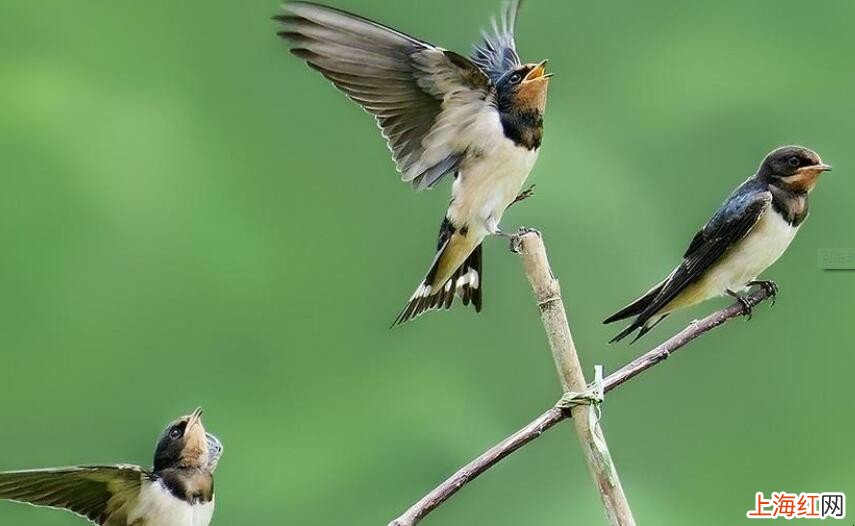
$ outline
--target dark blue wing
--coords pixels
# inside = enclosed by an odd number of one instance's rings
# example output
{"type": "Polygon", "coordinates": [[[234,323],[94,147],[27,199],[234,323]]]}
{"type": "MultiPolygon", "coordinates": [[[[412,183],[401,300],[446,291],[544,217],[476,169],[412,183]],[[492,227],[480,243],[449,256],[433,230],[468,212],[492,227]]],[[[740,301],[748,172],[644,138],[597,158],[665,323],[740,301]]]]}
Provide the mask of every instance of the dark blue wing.
{"type": "Polygon", "coordinates": [[[503,74],[521,64],[520,58],[516,50],[514,35],[516,20],[521,0],[509,0],[505,4],[501,19],[492,18],[492,32],[482,31],[483,40],[481,44],[475,45],[472,59],[491,79],[495,83],[503,74]]]}
{"type": "Polygon", "coordinates": [[[748,234],[771,205],[772,197],[769,192],[757,190],[745,193],[738,192],[731,196],[707,224],[697,233],[685,255],[683,261],[666,281],[658,295],[640,315],[640,319],[646,319],[651,317],[664,307],[689,285],[698,279],[732,247],[748,234]]]}
{"type": "Polygon", "coordinates": [[[727,199],[693,239],[683,258],[689,258],[705,244],[711,240],[721,236],[722,231],[726,231],[733,224],[734,220],[741,218],[760,202],[766,203],[771,197],[764,185],[753,176],[739,186],[727,199]]]}

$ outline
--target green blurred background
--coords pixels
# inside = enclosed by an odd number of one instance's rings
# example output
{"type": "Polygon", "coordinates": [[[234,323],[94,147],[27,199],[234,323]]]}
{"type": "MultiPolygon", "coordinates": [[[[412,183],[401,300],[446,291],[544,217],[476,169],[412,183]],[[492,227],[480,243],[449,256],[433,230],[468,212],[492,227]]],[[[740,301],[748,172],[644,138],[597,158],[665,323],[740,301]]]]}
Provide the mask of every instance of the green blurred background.
{"type": "MultiPolygon", "coordinates": [[[[417,194],[400,181],[371,119],[288,53],[275,35],[276,0],[228,1],[73,2],[48,0],[0,3],[0,153],[4,174],[0,200],[2,363],[0,367],[0,469],[123,461],[148,465],[156,437],[167,421],[202,404],[208,426],[226,445],[217,475],[218,507],[213,524],[384,525],[452,471],[546,409],[560,394],[548,347],[520,263],[499,239],[486,241],[485,310],[480,316],[459,307],[390,331],[388,326],[427,268],[449,188],[417,194]]],[[[817,250],[853,247],[853,128],[855,121],[855,3],[848,1],[597,2],[529,0],[520,18],[517,43],[525,60],[551,59],[552,82],[543,151],[533,177],[538,194],[505,216],[504,229],[525,225],[541,228],[562,284],[582,360],[613,370],[725,300],[674,316],[634,346],[604,344],[620,328],[599,321],[670,271],[695,231],[774,146],[796,142],[815,148],[836,168],[813,193],[813,213],[788,254],[767,274],[782,286],[778,305],[759,307],[752,322],[735,321],[610,395],[604,409],[604,428],[639,524],[740,525],[756,491],[855,491],[853,396],[855,273],[820,271],[817,250]]],[[[561,425],[484,476],[424,522],[431,525],[604,524],[601,506],[570,427],[561,425]]],[[[337,4],[453,49],[467,51],[499,1],[339,0],[337,4]]],[[[0,502],[1,524],[73,525],[81,520],[63,513],[0,502]]]]}

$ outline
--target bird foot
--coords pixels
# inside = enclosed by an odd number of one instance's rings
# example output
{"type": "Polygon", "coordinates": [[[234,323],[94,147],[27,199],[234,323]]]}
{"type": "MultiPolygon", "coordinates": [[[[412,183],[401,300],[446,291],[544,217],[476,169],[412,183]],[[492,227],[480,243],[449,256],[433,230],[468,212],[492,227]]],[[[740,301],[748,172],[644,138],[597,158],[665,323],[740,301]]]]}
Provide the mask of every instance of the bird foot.
{"type": "Polygon", "coordinates": [[[516,197],[508,206],[508,209],[515,204],[520,202],[533,196],[534,192],[535,185],[533,183],[530,187],[520,193],[516,197]]]}
{"type": "Polygon", "coordinates": [[[748,299],[741,295],[731,290],[727,290],[727,294],[734,298],[741,304],[742,308],[742,315],[747,317],[747,321],[751,321],[753,314],[753,309],[748,299]]]}
{"type": "Polygon", "coordinates": [[[749,286],[758,286],[766,291],[771,301],[770,305],[774,305],[776,301],[779,290],[779,288],[776,282],[769,280],[755,280],[748,283],[749,286]]]}
{"type": "Polygon", "coordinates": [[[516,233],[512,234],[498,230],[493,234],[509,241],[509,247],[510,251],[516,254],[521,253],[522,245],[522,237],[527,234],[534,233],[539,236],[541,235],[539,231],[535,229],[527,227],[520,227],[516,233]]]}

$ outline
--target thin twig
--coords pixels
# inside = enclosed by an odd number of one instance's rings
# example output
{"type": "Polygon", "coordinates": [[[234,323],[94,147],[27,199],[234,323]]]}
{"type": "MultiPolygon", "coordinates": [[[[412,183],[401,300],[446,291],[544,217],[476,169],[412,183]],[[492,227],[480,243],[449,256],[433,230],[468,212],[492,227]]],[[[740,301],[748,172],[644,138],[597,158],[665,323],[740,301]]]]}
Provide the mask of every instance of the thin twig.
{"type": "MultiPolygon", "coordinates": [[[[541,436],[545,432],[570,416],[569,412],[553,406],[527,425],[463,467],[411,507],[403,515],[391,522],[388,526],[414,526],[427,515],[454,495],[467,484],[525,445],[541,436]]],[[[643,372],[660,363],[695,339],[729,321],[745,314],[743,306],[738,302],[691,324],[676,335],[605,378],[603,387],[607,393],[643,372]]],[[[769,292],[762,288],[745,298],[752,308],[770,298],[769,292]]]]}
{"type": "Polygon", "coordinates": [[[563,409],[553,407],[526,426],[481,455],[458,471],[443,483],[420,500],[399,517],[391,522],[388,526],[414,526],[428,514],[451,497],[464,486],[518,449],[537,438],[545,431],[565,418],[563,409]]]}

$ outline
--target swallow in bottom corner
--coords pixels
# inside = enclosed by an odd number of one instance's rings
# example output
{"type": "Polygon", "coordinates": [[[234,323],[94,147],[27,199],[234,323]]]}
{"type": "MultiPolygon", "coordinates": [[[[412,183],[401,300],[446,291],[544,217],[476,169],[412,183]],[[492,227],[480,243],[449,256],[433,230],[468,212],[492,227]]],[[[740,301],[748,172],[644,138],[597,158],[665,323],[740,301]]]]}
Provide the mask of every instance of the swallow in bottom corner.
{"type": "Polygon", "coordinates": [[[774,297],[778,287],[773,281],[755,281],[757,277],[777,260],[789,246],[808,214],[809,208],[808,198],[821,174],[831,170],[815,151],[799,146],[783,146],[769,153],[760,166],[758,171],[737,188],[693,239],[680,264],[663,280],[639,298],[605,320],[605,324],[635,317],[631,324],[609,342],[618,342],[638,329],[634,342],[671,313],[717,296],[730,295],[742,303],[746,314],[750,315],[750,306],[740,293],[754,285],[764,286],[774,297]]]}
{"type": "Polygon", "coordinates": [[[202,410],[198,409],[190,415],[180,418],[169,425],[160,437],[155,450],[153,470],[148,470],[132,465],[97,465],[22,471],[0,472],[0,498],[41,506],[66,509],[98,525],[113,526],[209,526],[214,510],[214,491],[213,474],[222,453],[222,445],[218,439],[205,431],[201,420],[202,410]]]}

